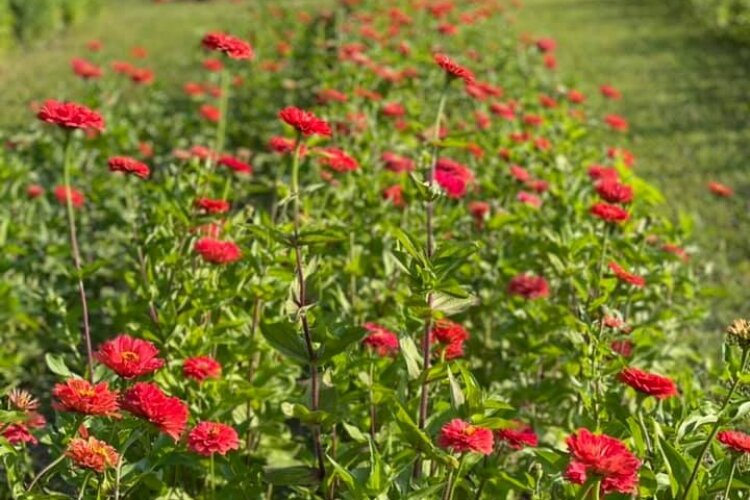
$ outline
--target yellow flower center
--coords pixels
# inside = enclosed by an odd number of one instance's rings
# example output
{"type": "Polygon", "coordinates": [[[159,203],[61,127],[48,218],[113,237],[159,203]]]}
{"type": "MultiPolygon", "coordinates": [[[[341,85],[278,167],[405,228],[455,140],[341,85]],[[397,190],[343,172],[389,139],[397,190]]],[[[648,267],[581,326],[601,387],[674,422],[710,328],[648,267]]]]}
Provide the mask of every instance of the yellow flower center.
{"type": "Polygon", "coordinates": [[[472,425],[470,425],[466,427],[464,432],[465,434],[465,435],[469,436],[473,435],[476,431],[478,429],[474,426],[472,425]]]}
{"type": "Polygon", "coordinates": [[[134,352],[126,351],[121,353],[121,357],[123,361],[128,362],[134,361],[135,362],[139,361],[139,355],[134,352]]]}

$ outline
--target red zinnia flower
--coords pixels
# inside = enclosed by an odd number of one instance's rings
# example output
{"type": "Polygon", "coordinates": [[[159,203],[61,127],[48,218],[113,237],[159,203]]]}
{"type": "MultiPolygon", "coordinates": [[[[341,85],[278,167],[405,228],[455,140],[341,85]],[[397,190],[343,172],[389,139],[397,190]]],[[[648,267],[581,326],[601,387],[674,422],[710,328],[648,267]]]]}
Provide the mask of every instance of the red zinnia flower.
{"type": "Polygon", "coordinates": [[[164,360],[158,358],[159,351],[151,342],[133,337],[122,333],[113,339],[103,343],[95,355],[96,359],[122,377],[128,379],[152,373],[164,365],[164,360]]]}
{"type": "Polygon", "coordinates": [[[108,468],[115,468],[119,460],[119,455],[113,447],[104,442],[92,437],[85,439],[77,437],[71,440],[65,453],[66,456],[72,459],[74,463],[80,467],[87,468],[102,473],[108,468]]]}
{"type": "Polygon", "coordinates": [[[364,324],[364,328],[370,333],[363,339],[362,344],[376,352],[379,356],[383,357],[396,354],[399,350],[399,341],[396,334],[381,326],[374,323],[369,322],[364,324]]]}
{"type": "Polygon", "coordinates": [[[328,123],[311,113],[295,107],[288,107],[283,109],[279,113],[279,118],[296,129],[300,133],[306,136],[316,135],[331,136],[331,129],[328,123]]]}
{"type": "Polygon", "coordinates": [[[220,110],[216,107],[208,104],[205,104],[200,107],[200,113],[203,118],[209,121],[213,122],[217,122],[220,120],[221,116],[220,110]]]}
{"type": "Polygon", "coordinates": [[[567,94],[567,98],[571,103],[575,104],[579,104],[583,103],[586,99],[585,95],[579,91],[574,89],[570,89],[567,94]]]}
{"type": "Polygon", "coordinates": [[[611,178],[609,179],[603,179],[596,184],[596,190],[600,197],[609,203],[629,204],[633,199],[633,190],[630,186],[623,184],[616,178],[611,178]]]}
{"type": "Polygon", "coordinates": [[[557,46],[557,44],[555,40],[551,38],[541,38],[536,41],[536,46],[539,51],[545,53],[551,52],[555,50],[557,46]]]}
{"type": "Polygon", "coordinates": [[[77,189],[61,185],[54,188],[54,195],[60,204],[65,205],[69,198],[73,208],[79,208],[83,206],[85,202],[85,197],[83,193],[77,189]]]}
{"type": "Polygon", "coordinates": [[[437,321],[430,332],[431,339],[445,345],[444,352],[445,359],[450,360],[464,356],[463,344],[469,338],[469,334],[464,327],[456,323],[446,319],[442,319],[437,321]]]}
{"type": "Polygon", "coordinates": [[[381,154],[381,159],[385,164],[385,168],[396,173],[414,171],[414,162],[409,158],[387,151],[381,154]]]}
{"type": "Polygon", "coordinates": [[[320,148],[316,150],[323,155],[320,160],[322,164],[335,171],[341,173],[356,170],[359,166],[357,161],[342,150],[334,147],[330,147],[326,148],[320,148]]]}
{"type": "Polygon", "coordinates": [[[485,220],[488,216],[490,211],[490,204],[486,202],[480,201],[473,201],[468,204],[468,209],[475,221],[476,225],[480,228],[482,227],[485,220]]]}
{"type": "Polygon", "coordinates": [[[438,444],[442,447],[457,453],[473,452],[487,455],[492,452],[494,441],[492,431],[489,429],[472,425],[460,419],[453,419],[441,428],[438,444]]]}
{"type": "Polygon", "coordinates": [[[405,109],[403,105],[399,103],[395,102],[390,102],[392,103],[387,103],[383,105],[382,112],[385,116],[392,117],[401,117],[405,115],[405,109]]]}
{"type": "Polygon", "coordinates": [[[750,453],[750,435],[737,431],[726,430],[718,433],[717,436],[717,440],[735,452],[744,453],[750,453]]]}
{"type": "Polygon", "coordinates": [[[473,182],[474,178],[473,172],[465,166],[455,161],[445,158],[441,158],[437,160],[435,167],[435,179],[440,186],[445,190],[448,197],[455,198],[460,198],[464,196],[468,185],[473,182]]]}
{"type": "Polygon", "coordinates": [[[196,242],[194,249],[207,262],[218,264],[226,264],[234,262],[241,258],[241,252],[238,246],[234,243],[230,241],[223,241],[212,238],[202,238],[196,242]]]}
{"type": "Polygon", "coordinates": [[[590,178],[596,180],[598,179],[603,180],[619,180],[619,174],[616,168],[603,166],[604,165],[592,164],[588,169],[588,174],[590,178]]]}
{"type": "Polygon", "coordinates": [[[645,287],[646,282],[645,278],[631,273],[627,271],[614,261],[611,261],[608,265],[609,269],[615,274],[618,279],[622,281],[630,284],[639,288],[645,287]]]}
{"type": "Polygon", "coordinates": [[[251,165],[240,160],[230,155],[222,155],[218,160],[217,164],[221,166],[225,166],[229,168],[235,172],[245,174],[253,174],[253,169],[251,165]]]}
{"type": "Polygon", "coordinates": [[[230,208],[230,204],[228,201],[219,199],[199,198],[194,201],[194,207],[206,213],[211,214],[220,214],[228,212],[230,208]]]}
{"type": "Polygon", "coordinates": [[[552,70],[556,69],[557,65],[557,61],[554,55],[552,54],[545,54],[543,58],[544,66],[551,70],[552,70]]]}
{"type": "Polygon", "coordinates": [[[627,120],[623,117],[619,115],[611,114],[605,117],[604,120],[607,125],[614,130],[618,131],[625,132],[629,129],[629,125],[627,120]]]}
{"type": "Polygon", "coordinates": [[[221,71],[223,68],[223,63],[217,59],[209,58],[204,60],[202,64],[205,69],[209,71],[214,72],[221,71]]]}
{"type": "Polygon", "coordinates": [[[536,447],[538,444],[538,438],[531,426],[519,421],[514,421],[514,426],[509,428],[496,430],[496,435],[499,440],[504,441],[508,444],[510,448],[517,450],[527,446],[530,447],[536,447]]]}
{"type": "Polygon", "coordinates": [[[148,57],[148,52],[146,48],[141,46],[133,46],[130,51],[130,55],[134,58],[139,59],[143,59],[147,57],[148,57]]]}
{"type": "Polygon", "coordinates": [[[399,183],[391,186],[384,189],[381,194],[384,200],[389,200],[396,207],[403,207],[405,203],[403,197],[403,190],[399,183]]]}
{"type": "Polygon", "coordinates": [[[222,368],[221,364],[213,358],[209,356],[197,356],[185,360],[183,366],[183,373],[186,377],[194,380],[200,382],[210,378],[215,379],[221,377],[222,368]]]}
{"type": "Polygon", "coordinates": [[[126,75],[130,75],[135,68],[128,62],[124,61],[112,61],[111,66],[112,70],[116,73],[126,75]]]}
{"type": "Polygon", "coordinates": [[[520,191],[517,195],[516,199],[520,202],[532,207],[536,208],[540,208],[542,204],[542,199],[535,195],[531,193],[524,191],[520,191]]]}
{"type": "MultiPolygon", "coordinates": [[[[294,140],[278,136],[274,136],[269,140],[268,145],[269,149],[274,152],[282,154],[293,153],[296,148],[296,144],[294,140]]],[[[306,152],[306,148],[303,144],[300,154],[304,156],[306,152]]]]}
{"type": "Polygon", "coordinates": [[[38,441],[34,435],[30,433],[29,428],[25,425],[21,423],[12,423],[5,426],[0,425],[0,435],[7,440],[11,445],[22,444],[36,444],[38,441]]]}
{"type": "Polygon", "coordinates": [[[93,39],[86,42],[86,48],[92,52],[97,52],[101,51],[103,47],[103,43],[99,40],[97,39],[93,39]]]}
{"type": "Polygon", "coordinates": [[[217,32],[206,34],[203,38],[201,43],[205,49],[222,52],[232,59],[245,60],[252,59],[254,54],[252,47],[248,42],[224,33],[217,32]]]}
{"type": "Polygon", "coordinates": [[[131,157],[120,156],[109,158],[108,163],[109,170],[113,172],[122,172],[128,174],[132,174],[142,179],[147,179],[150,173],[150,168],[145,164],[131,157]]]}
{"type": "Polygon", "coordinates": [[[621,98],[621,94],[619,90],[612,86],[608,85],[601,85],[600,90],[601,94],[605,97],[613,100],[617,100],[621,98]]]}
{"type": "Polygon", "coordinates": [[[549,286],[547,282],[543,277],[526,273],[520,274],[512,278],[508,285],[507,289],[510,294],[522,297],[528,300],[533,300],[549,297],[549,286]]]}
{"type": "Polygon", "coordinates": [[[132,68],[129,75],[132,82],[141,85],[149,85],[153,83],[155,78],[154,72],[152,70],[145,68],[132,68]]]}
{"type": "Polygon", "coordinates": [[[632,355],[633,347],[633,343],[628,340],[616,340],[611,342],[610,346],[614,352],[624,357],[628,358],[632,355]]]}
{"type": "Polygon", "coordinates": [[[451,78],[460,78],[466,83],[472,83],[474,80],[474,75],[471,70],[458,64],[445,54],[438,53],[434,55],[434,60],[446,73],[451,78]]]}
{"type": "Polygon", "coordinates": [[[641,464],[639,460],[631,453],[623,442],[605,434],[594,434],[583,427],[567,438],[567,443],[571,456],[571,460],[565,473],[566,478],[571,482],[577,484],[585,484],[588,474],[593,474],[602,478],[601,489],[602,493],[615,492],[628,494],[634,492],[638,482],[638,470],[641,464]]]}
{"type": "Polygon", "coordinates": [[[595,203],[590,209],[591,214],[609,223],[621,223],[627,221],[629,218],[629,213],[625,210],[617,206],[604,203],[595,203]]]}
{"type": "Polygon", "coordinates": [[[635,368],[630,367],[622,370],[618,377],[620,381],[632,387],[639,392],[657,397],[659,399],[664,399],[678,395],[677,387],[671,379],[635,368]]]}
{"type": "Polygon", "coordinates": [[[87,415],[116,416],[118,411],[117,393],[109,389],[107,381],[93,385],[86,380],[73,378],[61,383],[56,384],[52,392],[57,401],[52,404],[56,410],[62,411],[75,412],[87,415]]]}
{"type": "Polygon", "coordinates": [[[75,74],[84,79],[95,79],[102,76],[102,69],[98,66],[84,59],[78,58],[71,59],[71,66],[75,74]]]}
{"type": "Polygon", "coordinates": [[[177,440],[184,430],[188,419],[188,406],[178,398],[167,396],[159,387],[152,383],[139,382],[132,386],[124,395],[122,401],[122,408],[138,417],[145,419],[154,425],[162,432],[177,440]]]}
{"type": "Polygon", "coordinates": [[[348,100],[348,96],[344,93],[335,89],[322,89],[318,91],[316,96],[319,103],[322,104],[326,104],[330,102],[345,102],[348,100]]]}
{"type": "Polygon", "coordinates": [[[215,453],[224,455],[231,450],[235,450],[239,448],[239,440],[238,435],[233,427],[220,423],[215,422],[201,421],[190,432],[188,436],[188,448],[193,452],[205,456],[210,456],[215,453]]]}
{"type": "Polygon", "coordinates": [[[726,198],[731,197],[734,193],[731,187],[727,186],[727,185],[712,181],[708,183],[708,187],[711,193],[718,197],[722,197],[726,198]]]}
{"type": "Polygon", "coordinates": [[[62,102],[50,99],[42,105],[37,114],[39,120],[68,129],[87,129],[100,131],[104,130],[104,120],[98,113],[85,106],[70,102],[62,102]]]}
{"type": "Polygon", "coordinates": [[[27,187],[26,192],[27,197],[31,199],[37,198],[43,195],[45,191],[43,187],[37,184],[32,184],[27,187]]]}

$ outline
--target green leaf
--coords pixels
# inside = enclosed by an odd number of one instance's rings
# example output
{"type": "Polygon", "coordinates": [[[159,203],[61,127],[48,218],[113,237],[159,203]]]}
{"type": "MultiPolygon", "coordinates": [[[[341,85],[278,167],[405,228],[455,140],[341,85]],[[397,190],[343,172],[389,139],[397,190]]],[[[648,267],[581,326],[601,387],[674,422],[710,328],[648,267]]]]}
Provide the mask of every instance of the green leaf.
{"type": "Polygon", "coordinates": [[[62,355],[58,354],[47,353],[45,356],[45,360],[48,367],[53,373],[62,377],[67,378],[75,377],[75,375],[70,371],[65,362],[62,355]]]}
{"type": "Polygon", "coordinates": [[[264,480],[269,483],[282,486],[306,486],[311,487],[319,485],[318,470],[313,468],[304,466],[290,466],[292,467],[274,468],[265,468],[263,471],[264,480]]]}
{"type": "Polygon", "coordinates": [[[405,360],[408,374],[410,379],[415,379],[419,377],[421,373],[421,357],[417,347],[413,339],[407,336],[404,336],[399,339],[400,345],[400,351],[405,360]]]}
{"type": "Polygon", "coordinates": [[[309,359],[306,347],[298,331],[292,323],[283,320],[276,322],[262,322],[260,328],[262,335],[272,347],[284,355],[301,364],[309,364],[309,359]]]}
{"type": "Polygon", "coordinates": [[[457,410],[465,403],[465,397],[460,385],[456,380],[452,373],[452,369],[448,365],[447,372],[450,389],[451,401],[453,408],[457,410]]]}
{"type": "Polygon", "coordinates": [[[421,263],[424,268],[427,263],[425,257],[418,244],[413,239],[413,238],[398,227],[391,227],[390,232],[399,242],[401,246],[408,254],[421,263]]]}

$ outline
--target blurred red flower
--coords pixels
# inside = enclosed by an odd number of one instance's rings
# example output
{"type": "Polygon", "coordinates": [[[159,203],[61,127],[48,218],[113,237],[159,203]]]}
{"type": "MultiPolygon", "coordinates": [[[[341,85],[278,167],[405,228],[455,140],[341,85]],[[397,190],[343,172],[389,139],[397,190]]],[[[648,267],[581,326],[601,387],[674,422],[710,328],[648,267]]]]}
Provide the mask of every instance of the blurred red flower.
{"type": "Polygon", "coordinates": [[[600,86],[600,91],[603,96],[608,99],[617,100],[621,98],[622,96],[619,90],[614,87],[610,85],[605,84],[600,86]]]}
{"type": "Polygon", "coordinates": [[[325,166],[335,171],[340,173],[357,170],[359,166],[357,161],[342,150],[334,147],[329,147],[327,148],[318,148],[317,152],[321,154],[320,162],[325,166]]]}
{"type": "Polygon", "coordinates": [[[63,102],[49,99],[42,105],[37,114],[39,120],[68,129],[91,129],[100,131],[104,130],[104,120],[98,113],[85,106],[71,102],[63,102]]]}
{"type": "Polygon", "coordinates": [[[575,484],[585,484],[589,474],[601,477],[601,493],[617,492],[627,494],[635,492],[638,481],[638,470],[641,464],[639,460],[631,453],[623,442],[605,434],[594,434],[583,427],[567,438],[567,443],[571,456],[571,460],[565,473],[566,479],[575,484]]]}
{"type": "Polygon", "coordinates": [[[110,171],[115,172],[122,172],[128,174],[132,174],[142,179],[146,179],[150,174],[150,168],[146,164],[131,157],[121,156],[116,156],[108,159],[108,166],[110,171]]]}
{"type": "Polygon", "coordinates": [[[619,115],[614,114],[610,114],[604,117],[604,121],[610,128],[617,131],[626,132],[629,128],[629,124],[627,120],[623,117],[619,115]]]}
{"type": "Polygon", "coordinates": [[[601,179],[596,185],[596,191],[600,197],[609,203],[629,204],[633,199],[633,188],[622,183],[617,178],[601,179]]]}
{"type": "Polygon", "coordinates": [[[724,184],[717,182],[713,181],[708,183],[708,187],[711,193],[718,197],[722,197],[726,198],[731,197],[734,193],[732,188],[724,184]]]}
{"type": "Polygon", "coordinates": [[[203,38],[201,43],[204,49],[222,52],[232,59],[243,60],[249,60],[253,58],[254,54],[252,47],[248,42],[224,33],[218,32],[206,34],[203,38]]]}
{"type": "Polygon", "coordinates": [[[316,135],[327,136],[331,136],[331,129],[328,123],[311,113],[295,107],[288,107],[283,109],[279,113],[279,118],[296,129],[300,133],[306,136],[316,135]]]}
{"type": "Polygon", "coordinates": [[[76,437],[71,440],[65,452],[65,456],[71,459],[74,463],[80,467],[90,469],[102,474],[106,469],[116,467],[119,460],[119,455],[113,447],[104,442],[92,437],[85,439],[76,437]]]}
{"type": "Polygon", "coordinates": [[[222,372],[222,365],[216,360],[209,356],[198,356],[186,359],[183,364],[183,373],[186,377],[198,382],[202,382],[207,379],[216,379],[220,377],[222,372]]]}
{"type": "Polygon", "coordinates": [[[218,160],[217,165],[223,166],[227,167],[237,173],[246,174],[253,174],[253,169],[251,165],[236,158],[230,155],[222,155],[218,160]]]}
{"type": "Polygon", "coordinates": [[[403,196],[403,188],[398,184],[397,184],[384,188],[381,194],[383,199],[389,201],[396,207],[403,207],[405,203],[403,196]]]}
{"type": "Polygon", "coordinates": [[[72,378],[54,386],[52,393],[56,400],[53,404],[54,408],[59,411],[75,412],[87,415],[116,416],[118,412],[117,392],[110,390],[106,381],[94,385],[84,379],[72,378]]]}
{"type": "Polygon", "coordinates": [[[85,203],[85,197],[82,192],[74,188],[67,186],[59,185],[54,188],[54,195],[59,203],[65,205],[69,197],[73,208],[81,208],[85,203]]]}
{"type": "Polygon", "coordinates": [[[178,398],[166,395],[158,386],[152,383],[139,382],[128,389],[122,397],[122,408],[137,417],[143,418],[153,424],[162,432],[177,440],[186,427],[188,418],[188,406],[178,398]]]}
{"type": "Polygon", "coordinates": [[[618,279],[622,281],[630,284],[639,288],[645,287],[646,282],[645,278],[634,274],[627,271],[617,263],[611,260],[608,265],[609,269],[613,272],[618,279]]]}
{"type": "Polygon", "coordinates": [[[126,334],[122,334],[101,344],[94,356],[100,362],[122,377],[128,379],[152,373],[164,365],[164,360],[158,358],[159,351],[154,344],[148,341],[132,337],[126,334]]]}
{"type": "Polygon", "coordinates": [[[472,425],[460,419],[454,419],[442,426],[438,440],[438,444],[442,447],[456,453],[463,453],[470,452],[479,453],[485,455],[492,453],[494,441],[492,431],[489,429],[472,425]]]}
{"type": "Polygon", "coordinates": [[[235,450],[239,448],[239,440],[237,432],[233,427],[220,423],[215,422],[201,421],[190,432],[188,436],[188,449],[193,452],[205,456],[210,456],[215,453],[224,455],[231,450],[235,450]]]}
{"type": "Polygon", "coordinates": [[[510,448],[518,450],[524,447],[536,447],[538,444],[538,438],[531,426],[519,421],[514,421],[514,426],[512,427],[497,430],[496,435],[499,440],[504,441],[508,444],[510,448]]]}
{"type": "Polygon", "coordinates": [[[601,203],[596,203],[590,208],[590,212],[592,215],[609,223],[621,223],[627,221],[629,218],[629,213],[625,210],[613,204],[601,203]]]}
{"type": "Polygon", "coordinates": [[[474,181],[474,174],[469,168],[455,161],[445,158],[439,158],[436,163],[435,168],[435,181],[445,190],[448,197],[453,198],[460,198],[465,195],[468,185],[474,181]]]}
{"type": "Polygon", "coordinates": [[[474,80],[474,75],[472,71],[467,68],[456,63],[456,62],[446,55],[441,53],[438,53],[433,55],[435,63],[443,69],[448,77],[461,79],[466,83],[472,83],[474,80]]]}
{"type": "Polygon", "coordinates": [[[522,297],[528,300],[534,300],[548,297],[550,292],[548,283],[543,277],[534,275],[527,273],[516,275],[510,281],[507,288],[509,294],[522,297]]]}
{"type": "Polygon", "coordinates": [[[200,254],[204,261],[216,264],[226,264],[234,262],[241,258],[241,252],[238,246],[234,243],[230,241],[224,241],[212,238],[205,237],[197,241],[194,247],[195,251],[200,254]]]}
{"type": "Polygon", "coordinates": [[[101,77],[103,73],[102,69],[98,66],[82,58],[73,58],[71,61],[71,68],[76,75],[84,79],[96,79],[101,77]]]}
{"type": "Polygon", "coordinates": [[[741,453],[750,453],[750,435],[744,433],[739,431],[725,430],[717,433],[717,440],[729,448],[733,451],[741,453]]]}
{"type": "Polygon", "coordinates": [[[620,381],[630,386],[639,392],[656,397],[659,399],[665,399],[678,395],[676,384],[669,378],[635,368],[629,367],[622,370],[618,376],[620,381]]]}
{"type": "Polygon", "coordinates": [[[399,341],[396,334],[381,326],[372,322],[364,323],[364,329],[370,333],[363,339],[362,344],[376,352],[379,356],[383,357],[396,354],[399,350],[399,341]]]}
{"type": "Polygon", "coordinates": [[[385,168],[393,172],[399,173],[402,172],[409,172],[414,170],[414,163],[411,159],[392,152],[386,151],[381,154],[381,159],[385,164],[385,168]]]}
{"type": "Polygon", "coordinates": [[[230,204],[228,201],[220,199],[199,198],[194,201],[194,206],[195,208],[208,214],[220,214],[228,212],[230,209],[230,204]]]}

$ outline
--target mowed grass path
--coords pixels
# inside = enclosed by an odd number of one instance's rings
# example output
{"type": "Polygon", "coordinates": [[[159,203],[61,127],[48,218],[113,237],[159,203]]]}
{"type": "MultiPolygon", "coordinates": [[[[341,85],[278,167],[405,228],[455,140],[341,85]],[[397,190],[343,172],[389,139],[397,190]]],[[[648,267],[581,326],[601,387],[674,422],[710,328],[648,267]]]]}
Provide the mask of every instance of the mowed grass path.
{"type": "Polygon", "coordinates": [[[619,113],[630,119],[631,131],[624,144],[637,154],[636,170],[663,190],[676,215],[680,209],[689,212],[695,218],[695,238],[700,253],[693,259],[706,274],[705,283],[716,288],[707,291],[718,295],[711,315],[717,324],[724,324],[736,316],[750,313],[750,218],[747,201],[750,189],[750,48],[718,39],[700,28],[697,21],[667,0],[525,0],[523,9],[518,14],[519,31],[554,37],[558,42],[559,74],[590,94],[596,94],[600,83],[611,83],[623,91],[623,100],[606,105],[607,111],[619,113]],[[706,183],[716,179],[734,187],[738,196],[731,200],[714,199],[707,191],[706,183]],[[707,264],[708,260],[716,262],[715,268],[707,264]]]}
{"type": "Polygon", "coordinates": [[[0,57],[0,87],[4,90],[0,95],[0,128],[15,127],[29,119],[28,103],[32,100],[75,95],[78,83],[72,75],[69,62],[71,58],[78,56],[104,63],[105,70],[109,70],[108,62],[114,59],[130,60],[137,65],[155,70],[158,84],[166,89],[182,84],[187,67],[195,67],[200,39],[209,30],[234,28],[246,36],[252,27],[251,18],[253,1],[232,2],[228,0],[205,2],[180,2],[156,4],[151,0],[110,0],[99,15],[53,37],[37,46],[16,50],[9,55],[0,57]],[[129,59],[130,48],[141,45],[148,50],[148,58],[141,60],[129,59]],[[102,52],[95,55],[86,50],[85,43],[92,39],[100,39],[104,45],[102,52]]]}

